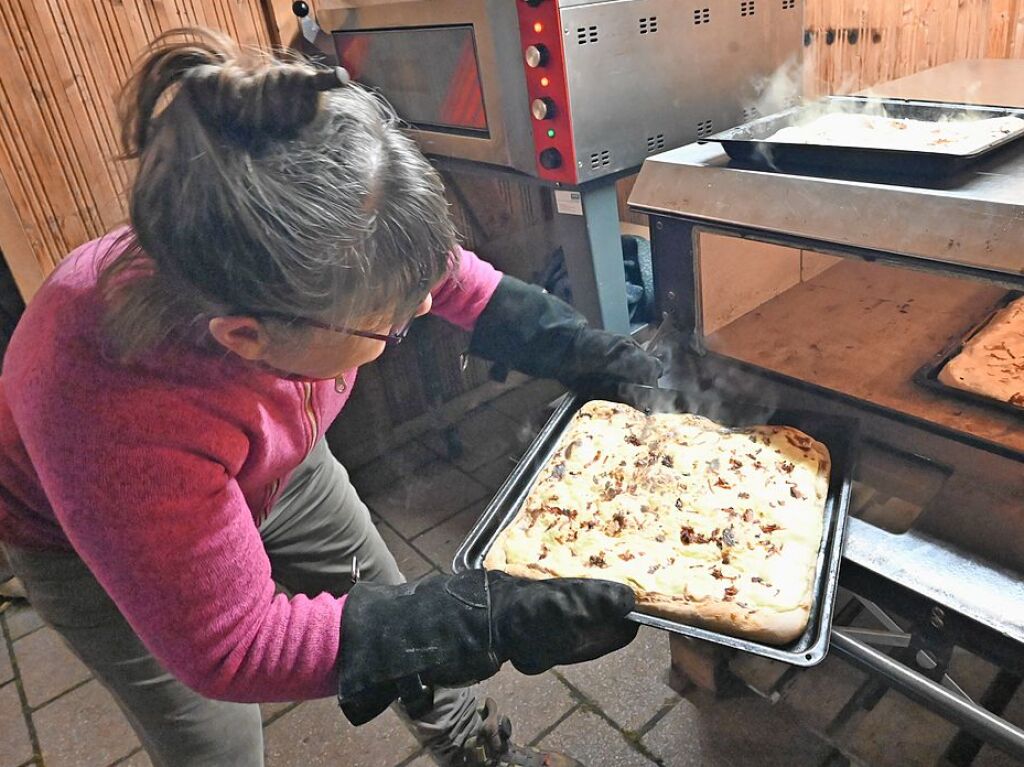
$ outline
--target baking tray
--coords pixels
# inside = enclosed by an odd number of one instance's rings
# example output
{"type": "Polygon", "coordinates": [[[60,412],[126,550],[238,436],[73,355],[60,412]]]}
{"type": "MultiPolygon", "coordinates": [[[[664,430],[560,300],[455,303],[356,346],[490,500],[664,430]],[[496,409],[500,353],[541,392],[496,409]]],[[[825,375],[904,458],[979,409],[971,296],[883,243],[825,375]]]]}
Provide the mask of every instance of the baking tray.
{"type": "Polygon", "coordinates": [[[1011,291],[1004,296],[982,321],[976,324],[959,339],[944,349],[918,370],[912,378],[916,384],[945,396],[952,396],[971,403],[1013,414],[1020,418],[1024,418],[1024,409],[983,395],[949,386],[939,381],[938,375],[945,365],[957,355],[968,341],[985,328],[1000,311],[1023,294],[1018,291],[1011,291]]]}
{"type": "Polygon", "coordinates": [[[658,412],[689,412],[708,416],[725,425],[736,427],[767,423],[797,427],[829,447],[832,461],[831,474],[826,502],[822,541],[818,554],[811,609],[806,631],[797,640],[786,646],[776,646],[741,638],[634,611],[628,617],[638,623],[711,642],[799,666],[812,666],[822,661],[827,651],[847,522],[858,433],[857,420],[796,410],[776,410],[762,403],[730,401],[726,409],[710,392],[688,393],[630,385],[618,385],[605,388],[593,387],[586,393],[566,396],[489,504],[456,553],[453,563],[454,572],[481,568],[486,555],[499,534],[513,519],[522,505],[540,471],[554,451],[573,416],[585,402],[594,399],[622,402],[650,412],[647,403],[656,402],[658,412]]]}
{"type": "Polygon", "coordinates": [[[932,121],[948,118],[976,117],[981,119],[1008,116],[1024,117],[1024,110],[941,102],[849,96],[832,96],[764,117],[708,137],[698,143],[719,142],[731,159],[760,168],[784,171],[821,171],[883,177],[910,177],[932,179],[953,176],[1024,135],[1024,129],[990,142],[976,151],[964,154],[938,152],[850,147],[816,144],[799,144],[766,141],[778,130],[830,112],[859,113],[881,109],[890,117],[932,121]]]}

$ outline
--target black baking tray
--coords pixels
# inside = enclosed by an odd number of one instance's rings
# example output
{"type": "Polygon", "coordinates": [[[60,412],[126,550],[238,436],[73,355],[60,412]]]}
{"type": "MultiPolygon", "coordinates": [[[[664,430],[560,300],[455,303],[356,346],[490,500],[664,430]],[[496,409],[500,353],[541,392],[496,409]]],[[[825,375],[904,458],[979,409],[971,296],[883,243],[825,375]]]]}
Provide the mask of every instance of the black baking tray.
{"type": "Polygon", "coordinates": [[[481,568],[486,555],[499,534],[513,519],[521,507],[539,473],[557,446],[570,421],[584,403],[593,399],[603,399],[625,403],[649,412],[653,402],[658,412],[689,412],[707,416],[724,425],[736,427],[768,423],[798,428],[828,446],[832,461],[831,474],[825,509],[822,543],[818,553],[811,609],[807,627],[803,635],[789,645],[776,646],[741,638],[634,611],[629,617],[637,623],[696,638],[799,666],[812,666],[822,661],[827,652],[847,522],[858,435],[857,421],[849,418],[796,410],[776,409],[762,403],[729,401],[726,406],[710,392],[687,393],[632,385],[617,385],[566,396],[493,498],[456,553],[453,563],[453,572],[481,568]]]}
{"type": "Polygon", "coordinates": [[[1005,295],[983,320],[973,326],[957,340],[936,355],[918,370],[912,378],[916,384],[945,396],[952,396],[968,402],[1015,415],[1019,418],[1024,418],[1024,408],[944,384],[937,378],[940,372],[963,348],[966,343],[989,324],[995,316],[1010,303],[1024,294],[1018,291],[1011,291],[1005,295]]]}
{"type": "Polygon", "coordinates": [[[1024,131],[1018,131],[990,142],[974,152],[961,154],[926,151],[896,150],[766,141],[777,131],[831,112],[885,114],[890,117],[931,121],[977,117],[981,119],[1009,116],[1024,117],[1024,110],[943,102],[852,96],[832,96],[769,115],[703,139],[700,143],[718,142],[733,160],[761,169],[799,172],[853,174],[860,176],[903,177],[934,179],[953,176],[1024,135],[1024,131]]]}

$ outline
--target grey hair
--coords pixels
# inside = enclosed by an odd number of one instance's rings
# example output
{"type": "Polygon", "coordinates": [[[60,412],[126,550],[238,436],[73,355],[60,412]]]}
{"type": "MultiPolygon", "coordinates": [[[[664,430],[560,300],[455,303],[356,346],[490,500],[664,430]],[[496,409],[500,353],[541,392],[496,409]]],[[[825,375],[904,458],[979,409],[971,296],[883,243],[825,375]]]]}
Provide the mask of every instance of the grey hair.
{"type": "Polygon", "coordinates": [[[167,32],[152,44],[122,96],[124,152],[139,161],[129,201],[131,227],[102,269],[100,284],[107,301],[106,332],[122,360],[133,357],[183,331],[203,326],[206,317],[230,314],[332,318],[336,321],[370,315],[407,315],[454,266],[456,238],[440,178],[401,128],[391,108],[372,92],[343,82],[301,60],[278,60],[265,51],[242,51],[220,34],[196,29],[167,32]]]}

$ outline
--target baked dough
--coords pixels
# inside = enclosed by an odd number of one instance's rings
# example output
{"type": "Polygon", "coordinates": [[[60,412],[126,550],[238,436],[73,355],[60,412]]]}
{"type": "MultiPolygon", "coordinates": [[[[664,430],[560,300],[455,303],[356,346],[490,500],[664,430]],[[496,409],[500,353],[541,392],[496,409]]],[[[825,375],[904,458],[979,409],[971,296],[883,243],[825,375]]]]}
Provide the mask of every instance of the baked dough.
{"type": "Polygon", "coordinates": [[[1011,404],[1024,409],[1024,296],[1012,302],[1001,310],[979,331],[966,342],[960,352],[943,367],[937,379],[945,385],[1011,404]]]}
{"type": "Polygon", "coordinates": [[[1024,131],[1024,119],[1011,116],[973,120],[943,121],[928,121],[859,114],[833,113],[823,115],[808,123],[783,128],[765,140],[770,142],[840,146],[877,149],[938,152],[961,155],[974,153],[1012,133],[1024,131]]]}
{"type": "Polygon", "coordinates": [[[681,414],[646,415],[624,404],[592,400],[579,410],[512,523],[501,532],[485,558],[485,567],[524,577],[597,577],[626,583],[634,589],[640,611],[734,635],[777,644],[789,643],[804,631],[809,615],[830,472],[830,457],[825,446],[794,428],[769,425],[730,430],[700,416],[681,414]]]}

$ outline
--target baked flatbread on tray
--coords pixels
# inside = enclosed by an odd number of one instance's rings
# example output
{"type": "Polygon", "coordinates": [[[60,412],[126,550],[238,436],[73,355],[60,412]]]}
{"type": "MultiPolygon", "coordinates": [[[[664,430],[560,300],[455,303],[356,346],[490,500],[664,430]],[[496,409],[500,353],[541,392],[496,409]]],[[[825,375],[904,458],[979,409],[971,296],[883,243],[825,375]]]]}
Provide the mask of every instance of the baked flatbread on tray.
{"type": "Polygon", "coordinates": [[[785,645],[801,635],[808,621],[830,474],[830,456],[825,446],[799,431],[782,425],[729,429],[700,416],[681,414],[646,415],[627,405],[597,400],[586,403],[576,414],[512,523],[501,532],[485,558],[485,567],[524,577],[594,577],[626,583],[634,589],[640,611],[736,636],[785,645]]]}
{"type": "Polygon", "coordinates": [[[946,385],[1016,406],[1024,410],[1024,296],[1014,301],[995,314],[991,320],[965,343],[962,350],[941,369],[937,380],[946,385]]]}

